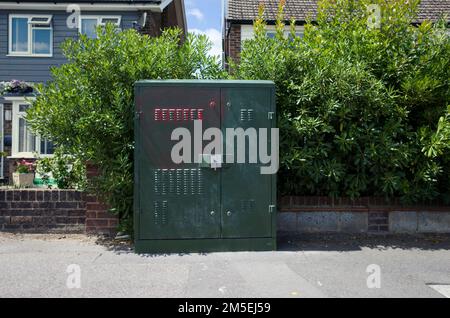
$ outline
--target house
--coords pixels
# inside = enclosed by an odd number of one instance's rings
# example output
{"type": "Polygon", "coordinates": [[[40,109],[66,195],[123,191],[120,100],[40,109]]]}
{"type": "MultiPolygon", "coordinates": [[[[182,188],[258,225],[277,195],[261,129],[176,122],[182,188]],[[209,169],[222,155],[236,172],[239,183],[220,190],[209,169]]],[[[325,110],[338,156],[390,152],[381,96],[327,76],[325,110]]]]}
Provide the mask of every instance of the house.
{"type": "MultiPolygon", "coordinates": [[[[259,3],[263,3],[265,7],[265,13],[264,17],[268,25],[267,32],[268,36],[274,36],[275,32],[275,22],[278,9],[279,0],[228,0],[225,7],[224,48],[225,62],[230,58],[238,62],[242,46],[242,42],[253,37],[253,22],[258,16],[259,3]]],[[[296,31],[298,35],[302,34],[307,19],[314,21],[317,14],[317,4],[318,0],[286,0],[285,11],[286,23],[290,23],[293,18],[296,22],[296,31]]],[[[450,0],[421,0],[419,14],[417,23],[427,20],[435,21],[439,19],[441,15],[445,15],[450,19],[450,0]]]]}
{"type": "MultiPolygon", "coordinates": [[[[0,83],[18,80],[13,85],[24,85],[18,81],[33,83],[45,83],[51,79],[50,68],[64,63],[65,59],[59,45],[68,38],[76,38],[82,33],[95,38],[95,30],[98,25],[113,23],[120,29],[134,28],[145,34],[156,36],[165,28],[177,26],[186,32],[187,27],[183,0],[82,0],[78,1],[44,0],[20,0],[10,1],[0,0],[0,83]]],[[[31,94],[23,86],[19,94],[7,94],[0,98],[0,151],[3,155],[0,162],[0,179],[7,183],[11,172],[13,163],[22,158],[29,159],[53,154],[53,145],[30,132],[24,119],[25,112],[29,105],[24,98],[31,94]]]]}

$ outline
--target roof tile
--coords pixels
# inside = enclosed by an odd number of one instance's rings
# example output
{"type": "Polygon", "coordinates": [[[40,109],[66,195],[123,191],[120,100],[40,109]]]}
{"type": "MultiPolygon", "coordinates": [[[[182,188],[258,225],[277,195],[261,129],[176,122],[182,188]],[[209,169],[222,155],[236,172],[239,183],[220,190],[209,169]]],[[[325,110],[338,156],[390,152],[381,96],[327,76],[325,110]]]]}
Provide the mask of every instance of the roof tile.
{"type": "MultiPolygon", "coordinates": [[[[257,19],[258,13],[258,8],[260,3],[264,3],[265,7],[265,19],[269,21],[275,20],[278,6],[279,0],[228,0],[227,20],[233,20],[248,21],[257,19]]],[[[304,21],[309,17],[313,19],[317,16],[317,0],[286,0],[285,15],[287,20],[294,19],[298,21],[304,21]]],[[[428,19],[435,21],[443,14],[446,14],[450,20],[450,0],[422,0],[420,6],[420,11],[418,17],[419,22],[428,19]]]]}

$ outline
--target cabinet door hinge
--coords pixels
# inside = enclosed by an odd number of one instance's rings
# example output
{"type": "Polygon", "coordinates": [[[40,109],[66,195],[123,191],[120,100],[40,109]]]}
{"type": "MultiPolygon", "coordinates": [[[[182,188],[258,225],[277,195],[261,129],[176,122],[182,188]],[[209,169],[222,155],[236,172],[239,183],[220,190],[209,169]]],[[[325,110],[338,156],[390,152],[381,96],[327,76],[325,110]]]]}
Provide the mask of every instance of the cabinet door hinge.
{"type": "Polygon", "coordinates": [[[275,213],[276,211],[276,205],[269,205],[269,213],[275,213]]]}
{"type": "Polygon", "coordinates": [[[268,118],[269,120],[273,120],[274,118],[275,113],[273,112],[268,112],[268,118]]]}

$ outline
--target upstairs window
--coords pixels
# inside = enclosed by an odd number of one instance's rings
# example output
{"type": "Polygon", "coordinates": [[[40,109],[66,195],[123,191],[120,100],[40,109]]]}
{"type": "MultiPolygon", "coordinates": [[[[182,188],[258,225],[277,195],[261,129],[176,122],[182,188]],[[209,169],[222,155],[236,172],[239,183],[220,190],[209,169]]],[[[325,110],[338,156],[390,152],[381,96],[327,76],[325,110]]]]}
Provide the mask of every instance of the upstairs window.
{"type": "Polygon", "coordinates": [[[48,57],[52,56],[53,44],[53,35],[51,23],[52,19],[52,15],[9,15],[9,55],[16,56],[25,56],[48,57]]]}
{"type": "Polygon", "coordinates": [[[89,38],[93,39],[97,37],[96,30],[98,26],[104,26],[108,23],[115,25],[118,29],[120,28],[121,18],[120,16],[82,16],[80,19],[80,33],[85,35],[89,38]]]}

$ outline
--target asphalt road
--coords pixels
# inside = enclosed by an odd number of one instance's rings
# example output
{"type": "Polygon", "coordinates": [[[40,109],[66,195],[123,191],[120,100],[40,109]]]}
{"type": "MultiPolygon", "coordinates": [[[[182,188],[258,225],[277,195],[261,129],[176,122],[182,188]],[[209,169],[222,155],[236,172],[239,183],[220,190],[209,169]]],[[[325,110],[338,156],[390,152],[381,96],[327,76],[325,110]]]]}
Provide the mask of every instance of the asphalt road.
{"type": "Polygon", "coordinates": [[[254,252],[145,256],[136,255],[126,246],[112,246],[81,235],[67,236],[20,235],[0,234],[0,297],[300,297],[439,297],[450,296],[450,237],[397,237],[393,238],[375,237],[347,237],[320,236],[280,240],[280,250],[276,252],[254,252]]]}

